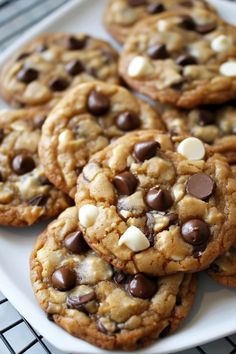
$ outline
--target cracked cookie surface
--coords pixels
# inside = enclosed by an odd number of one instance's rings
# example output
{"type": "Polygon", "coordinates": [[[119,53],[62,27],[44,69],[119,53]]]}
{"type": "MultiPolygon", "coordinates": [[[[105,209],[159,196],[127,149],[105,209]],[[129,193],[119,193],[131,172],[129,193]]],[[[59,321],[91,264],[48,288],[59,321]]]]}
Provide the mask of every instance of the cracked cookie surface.
{"type": "Polygon", "coordinates": [[[67,196],[52,185],[46,177],[42,166],[39,161],[38,152],[38,145],[41,133],[41,127],[46,117],[47,112],[40,110],[29,110],[7,111],[5,110],[0,112],[0,159],[1,163],[0,170],[0,224],[18,226],[30,225],[40,220],[49,218],[57,215],[72,203],[67,196]]]}
{"type": "Polygon", "coordinates": [[[110,0],[107,4],[104,15],[104,23],[109,33],[119,42],[123,44],[130,33],[135,24],[139,21],[151,15],[163,13],[163,12],[184,9],[191,9],[191,11],[198,9],[205,9],[211,11],[215,11],[210,4],[203,0],[192,0],[188,1],[178,0],[164,0],[160,1],[152,0],[110,0]]]}
{"type": "Polygon", "coordinates": [[[91,81],[95,79],[112,83],[119,83],[119,79],[117,69],[118,53],[106,42],[84,34],[80,34],[48,33],[32,40],[32,41],[19,50],[19,51],[4,67],[1,73],[1,93],[5,100],[16,107],[46,105],[53,107],[58,100],[71,88],[83,82],[91,81]]]}
{"type": "Polygon", "coordinates": [[[47,175],[50,180],[60,189],[74,197],[76,186],[76,180],[83,167],[89,159],[91,155],[107,146],[112,140],[123,135],[129,131],[140,129],[150,129],[155,128],[164,130],[165,127],[155,110],[146,103],[138,99],[125,89],[119,86],[97,82],[93,82],[80,85],[72,90],[55,108],[48,117],[43,127],[39,153],[47,175]]]}
{"type": "Polygon", "coordinates": [[[183,108],[192,108],[202,104],[220,104],[236,97],[236,28],[228,24],[212,13],[202,10],[194,11],[186,11],[170,12],[150,17],[141,21],[132,31],[126,42],[120,59],[119,68],[120,74],[129,86],[155,100],[176,105],[183,108]]]}
{"type": "Polygon", "coordinates": [[[232,105],[225,105],[223,106],[205,106],[194,109],[190,111],[184,110],[178,110],[174,108],[170,108],[164,109],[162,116],[163,119],[166,124],[168,131],[173,135],[192,135],[213,146],[216,152],[222,153],[227,159],[229,163],[236,163],[236,107],[232,105]]]}
{"type": "Polygon", "coordinates": [[[159,337],[163,337],[177,329],[181,322],[187,315],[192,305],[196,289],[196,275],[177,274],[160,278],[152,278],[139,274],[133,277],[118,271],[100,258],[88,247],[84,240],[81,232],[78,228],[77,208],[69,208],[60,215],[57,220],[50,224],[47,229],[38,239],[31,257],[31,277],[34,293],[40,305],[48,315],[50,319],[73,335],[105,349],[117,349],[132,350],[149,345],[159,337]]]}
{"type": "Polygon", "coordinates": [[[85,238],[92,248],[102,257],[113,265],[130,273],[142,272],[152,275],[162,275],[174,273],[179,271],[190,272],[199,271],[208,267],[219,255],[224,253],[235,241],[236,224],[235,217],[236,209],[235,198],[231,197],[236,193],[236,181],[226,160],[223,156],[211,153],[210,147],[206,146],[198,139],[192,137],[185,139],[178,145],[173,146],[168,135],[153,131],[141,131],[121,138],[91,158],[78,179],[76,199],[76,204],[79,209],[79,222],[85,238]]]}

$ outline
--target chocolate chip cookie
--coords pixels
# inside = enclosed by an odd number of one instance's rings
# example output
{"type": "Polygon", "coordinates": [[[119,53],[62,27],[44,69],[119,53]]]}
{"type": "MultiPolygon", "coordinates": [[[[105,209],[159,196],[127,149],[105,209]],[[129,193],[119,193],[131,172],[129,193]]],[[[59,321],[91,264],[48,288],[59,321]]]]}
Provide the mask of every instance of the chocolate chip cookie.
{"type": "Polygon", "coordinates": [[[97,82],[90,82],[78,86],[71,91],[59,104],[49,116],[43,127],[39,153],[46,173],[50,181],[60,189],[74,197],[76,186],[76,180],[83,167],[87,162],[91,155],[107,146],[110,141],[126,133],[140,128],[145,129],[152,128],[165,129],[164,125],[156,112],[146,103],[138,99],[125,89],[119,86],[97,82]]]}
{"type": "Polygon", "coordinates": [[[163,112],[162,117],[169,131],[173,135],[183,135],[190,134],[200,139],[206,143],[213,145],[216,151],[225,155],[230,163],[236,163],[236,105],[225,105],[223,106],[204,106],[189,111],[185,110],[180,110],[173,108],[168,108],[163,112]]]}
{"type": "Polygon", "coordinates": [[[155,100],[176,105],[183,108],[192,108],[204,104],[218,104],[226,102],[236,97],[236,28],[228,24],[211,12],[202,10],[188,11],[169,12],[147,18],[138,23],[132,31],[125,44],[119,66],[120,73],[129,86],[155,100]]]}
{"type": "Polygon", "coordinates": [[[196,276],[190,275],[178,274],[161,278],[151,278],[140,273],[134,276],[130,276],[117,270],[98,257],[88,246],[84,240],[82,233],[78,228],[77,209],[73,207],[68,209],[61,214],[57,220],[50,224],[46,231],[40,236],[35,246],[31,259],[31,276],[34,292],[39,303],[50,319],[73,335],[105,349],[118,349],[131,350],[146,346],[159,337],[163,337],[175,330],[188,313],[192,305],[196,289],[196,276]]]}
{"type": "Polygon", "coordinates": [[[160,1],[152,0],[110,0],[107,4],[104,15],[104,23],[109,33],[119,42],[123,44],[130,33],[135,24],[139,21],[151,15],[158,14],[162,13],[166,11],[173,11],[183,9],[190,9],[192,12],[196,9],[204,9],[216,12],[210,4],[203,0],[164,0],[160,1]]]}
{"type": "Polygon", "coordinates": [[[0,87],[2,96],[11,104],[18,107],[27,106],[48,105],[53,106],[70,88],[75,86],[82,82],[92,81],[96,79],[112,83],[118,83],[117,62],[118,57],[116,52],[108,43],[84,34],[71,34],[58,33],[54,34],[46,34],[34,39],[24,47],[11,59],[6,64],[1,73],[1,83],[0,87]]]}
{"type": "Polygon", "coordinates": [[[38,152],[38,143],[40,139],[41,131],[41,127],[46,117],[46,113],[41,110],[29,110],[7,111],[0,111],[0,215],[0,224],[4,225],[21,226],[30,225],[42,219],[46,219],[57,215],[71,204],[69,198],[53,186],[46,177],[42,166],[39,161],[38,152]]]}
{"type": "Polygon", "coordinates": [[[236,201],[232,196],[236,191],[236,181],[233,177],[230,167],[223,156],[212,153],[210,147],[203,144],[201,140],[194,137],[189,137],[174,145],[174,152],[163,138],[165,134],[160,135],[158,131],[140,131],[123,137],[92,157],[84,169],[78,180],[76,199],[76,204],[79,210],[79,224],[89,245],[103,258],[118,268],[132,274],[142,272],[151,275],[165,275],[181,271],[188,272],[199,271],[208,267],[219,255],[224,253],[235,242],[236,230],[236,201]]]}

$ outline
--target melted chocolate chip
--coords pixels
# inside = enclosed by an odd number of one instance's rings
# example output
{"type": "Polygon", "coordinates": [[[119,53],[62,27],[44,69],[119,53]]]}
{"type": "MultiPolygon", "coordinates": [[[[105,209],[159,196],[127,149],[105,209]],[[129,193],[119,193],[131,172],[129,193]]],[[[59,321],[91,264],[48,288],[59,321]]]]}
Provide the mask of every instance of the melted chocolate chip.
{"type": "Polygon", "coordinates": [[[101,332],[105,334],[108,334],[108,332],[104,325],[103,325],[102,321],[98,320],[97,323],[97,329],[101,332]]]}
{"type": "Polygon", "coordinates": [[[193,18],[189,16],[188,17],[187,15],[182,17],[182,22],[181,20],[180,27],[181,27],[186,30],[188,30],[195,31],[196,27],[196,24],[193,18]]]}
{"type": "Polygon", "coordinates": [[[64,242],[64,246],[71,252],[77,254],[83,254],[87,252],[90,249],[88,245],[84,239],[83,235],[81,231],[78,231],[71,233],[65,238],[64,242]]]}
{"type": "Polygon", "coordinates": [[[177,225],[178,223],[178,215],[175,213],[169,213],[165,215],[169,220],[169,226],[173,225],[177,225]]]}
{"type": "Polygon", "coordinates": [[[35,116],[34,120],[34,124],[35,128],[40,129],[41,129],[46,119],[46,116],[44,115],[40,115],[40,114],[36,116],[35,116]]]}
{"type": "Polygon", "coordinates": [[[148,13],[152,14],[156,14],[164,12],[166,10],[165,6],[161,3],[151,3],[153,4],[149,4],[147,8],[148,13]]]}
{"type": "Polygon", "coordinates": [[[157,44],[159,45],[154,45],[148,48],[147,53],[150,58],[155,60],[160,59],[165,59],[169,57],[169,54],[167,50],[166,45],[162,44],[157,44]]]}
{"type": "Polygon", "coordinates": [[[20,54],[19,55],[16,60],[19,61],[28,57],[29,57],[30,53],[29,52],[25,52],[20,54]]]}
{"type": "Polygon", "coordinates": [[[173,203],[172,197],[168,191],[161,188],[157,186],[149,190],[147,194],[146,193],[145,201],[149,208],[153,209],[151,210],[164,211],[170,208],[173,203]]]}
{"type": "Polygon", "coordinates": [[[67,41],[67,48],[70,50],[79,50],[84,49],[87,43],[87,39],[88,39],[87,37],[79,38],[73,37],[75,36],[70,36],[67,41]]]}
{"type": "Polygon", "coordinates": [[[196,31],[201,34],[207,34],[213,32],[216,28],[217,27],[216,23],[209,23],[205,24],[200,24],[196,25],[196,31]]]}
{"type": "Polygon", "coordinates": [[[194,246],[201,245],[206,245],[210,237],[210,230],[208,225],[203,221],[199,219],[192,219],[182,225],[181,232],[184,241],[194,246]]]}
{"type": "Polygon", "coordinates": [[[208,110],[203,109],[199,109],[198,112],[198,123],[200,126],[204,126],[214,124],[215,122],[215,114],[212,112],[208,110]]]}
{"type": "Polygon", "coordinates": [[[171,88],[174,90],[179,91],[183,88],[183,86],[186,82],[185,78],[184,80],[183,78],[182,80],[176,83],[171,84],[171,88]]]}
{"type": "Polygon", "coordinates": [[[197,62],[196,58],[188,54],[182,54],[184,55],[180,55],[176,60],[176,62],[177,64],[182,66],[193,65],[197,64],[197,62]]]}
{"type": "Polygon", "coordinates": [[[142,162],[146,160],[150,159],[155,156],[158,149],[160,149],[161,146],[159,142],[155,141],[146,141],[142,142],[135,144],[134,149],[134,153],[135,157],[137,160],[142,162]]]}
{"type": "Polygon", "coordinates": [[[53,314],[47,314],[47,319],[52,322],[54,322],[54,319],[53,314]]]}
{"type": "Polygon", "coordinates": [[[94,91],[92,91],[88,98],[87,104],[87,108],[90,113],[96,116],[104,115],[105,114],[109,111],[110,107],[110,99],[105,95],[101,93],[94,91]]]}
{"type": "Polygon", "coordinates": [[[139,128],[141,124],[139,116],[131,112],[125,112],[123,113],[122,113],[117,117],[116,122],[117,127],[123,131],[131,131],[139,128]]]}
{"type": "Polygon", "coordinates": [[[46,176],[42,176],[40,180],[41,181],[41,185],[44,185],[42,186],[47,185],[52,185],[52,184],[48,179],[46,176]]]}
{"type": "Polygon", "coordinates": [[[58,269],[53,273],[51,278],[52,286],[60,291],[67,291],[73,288],[76,284],[76,275],[74,271],[65,266],[62,267],[58,269]]]}
{"type": "Polygon", "coordinates": [[[36,69],[30,68],[23,68],[18,72],[17,77],[18,81],[20,81],[26,84],[28,84],[38,79],[39,73],[36,69]]]}
{"type": "Polygon", "coordinates": [[[123,284],[125,283],[127,279],[127,275],[121,271],[116,271],[113,276],[113,279],[116,284],[123,284]]]}
{"type": "Polygon", "coordinates": [[[69,308],[71,308],[79,310],[84,312],[88,312],[87,311],[84,305],[89,302],[95,299],[96,297],[96,295],[94,291],[84,295],[77,296],[69,295],[67,298],[67,304],[69,308]]]}
{"type": "Polygon", "coordinates": [[[152,279],[140,273],[138,273],[130,280],[127,286],[127,289],[130,294],[134,297],[145,299],[149,299],[153,297],[155,294],[157,290],[157,286],[156,282],[152,279]]]}
{"type": "Polygon", "coordinates": [[[1,128],[0,131],[0,145],[2,143],[5,136],[4,131],[5,130],[1,128]]]}
{"type": "Polygon", "coordinates": [[[179,5],[187,8],[192,8],[193,6],[193,2],[191,1],[183,1],[179,3],[179,5]]]}
{"type": "Polygon", "coordinates": [[[70,84],[68,80],[65,78],[55,78],[50,81],[49,86],[52,91],[59,92],[66,90],[70,84]]]}
{"type": "Polygon", "coordinates": [[[23,154],[19,154],[14,157],[12,161],[12,168],[14,172],[18,175],[22,175],[31,171],[35,168],[35,163],[32,157],[23,154]]]}
{"type": "Polygon", "coordinates": [[[190,195],[196,198],[203,200],[207,200],[213,194],[215,187],[215,183],[211,177],[204,173],[198,173],[193,175],[188,179],[186,187],[186,192],[190,195]]]}
{"type": "Polygon", "coordinates": [[[146,5],[147,1],[145,0],[128,0],[128,2],[129,6],[133,7],[142,6],[146,5]]]}
{"type": "Polygon", "coordinates": [[[124,172],[114,177],[113,182],[113,183],[119,194],[124,195],[130,195],[134,193],[136,189],[138,182],[137,178],[131,173],[129,172],[124,172]]]}
{"type": "Polygon", "coordinates": [[[4,182],[4,178],[3,177],[2,172],[0,172],[0,182],[4,182]]]}
{"type": "Polygon", "coordinates": [[[177,294],[176,299],[176,306],[180,306],[182,303],[182,299],[181,295],[177,294]]]}
{"type": "Polygon", "coordinates": [[[146,214],[147,219],[146,220],[145,228],[144,232],[150,244],[150,247],[153,247],[155,242],[155,234],[154,229],[155,221],[154,217],[153,212],[150,212],[146,214]]]}
{"type": "Polygon", "coordinates": [[[74,76],[78,75],[83,72],[84,72],[84,67],[82,63],[78,60],[73,60],[69,62],[66,66],[66,71],[70,74],[68,75],[74,76]]]}
{"type": "Polygon", "coordinates": [[[39,207],[45,206],[48,200],[48,196],[43,195],[39,195],[34,197],[29,200],[28,199],[28,204],[34,206],[41,206],[39,207]]]}

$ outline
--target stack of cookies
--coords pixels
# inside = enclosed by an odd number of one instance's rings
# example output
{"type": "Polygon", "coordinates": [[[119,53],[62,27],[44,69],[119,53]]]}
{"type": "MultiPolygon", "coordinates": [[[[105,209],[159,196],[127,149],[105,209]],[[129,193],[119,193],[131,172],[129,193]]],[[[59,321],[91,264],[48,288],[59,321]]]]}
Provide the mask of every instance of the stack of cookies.
{"type": "Polygon", "coordinates": [[[146,346],[176,330],[191,309],[197,287],[197,273],[206,269],[211,277],[225,286],[236,287],[236,34],[236,28],[224,22],[213,8],[203,0],[109,0],[105,11],[104,20],[108,32],[123,46],[120,55],[108,43],[83,33],[68,34],[62,33],[47,34],[37,38],[19,51],[2,69],[0,90],[3,98],[16,109],[0,111],[0,224],[15,226],[28,226],[45,219],[57,217],[38,238],[31,256],[31,276],[34,293],[40,305],[51,320],[72,334],[104,349],[134,350],[146,346]]]}

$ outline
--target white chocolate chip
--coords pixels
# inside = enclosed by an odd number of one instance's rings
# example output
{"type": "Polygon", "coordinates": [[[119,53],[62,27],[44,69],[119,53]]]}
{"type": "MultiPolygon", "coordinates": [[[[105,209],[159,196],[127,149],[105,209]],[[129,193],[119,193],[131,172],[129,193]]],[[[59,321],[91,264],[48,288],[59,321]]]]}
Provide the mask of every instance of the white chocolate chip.
{"type": "Polygon", "coordinates": [[[82,226],[86,227],[91,227],[95,222],[98,215],[98,209],[96,206],[89,204],[82,206],[79,211],[79,220],[82,226]]]}
{"type": "Polygon", "coordinates": [[[137,56],[133,58],[129,65],[128,70],[128,75],[131,77],[140,77],[148,75],[152,73],[153,71],[153,66],[152,66],[150,61],[148,58],[141,56],[137,56]]]}
{"type": "Polygon", "coordinates": [[[47,50],[49,51],[46,51],[41,54],[42,56],[45,60],[50,62],[54,60],[55,58],[55,54],[51,51],[47,50]]]}
{"type": "Polygon", "coordinates": [[[184,156],[189,160],[193,160],[191,161],[198,160],[202,160],[204,157],[206,152],[205,149],[204,145],[200,139],[194,137],[191,137],[184,139],[179,145],[177,149],[178,153],[182,154],[184,156]]]}
{"type": "Polygon", "coordinates": [[[221,52],[225,51],[229,49],[233,46],[233,42],[232,37],[231,37],[224,35],[219,35],[213,40],[211,44],[211,48],[216,52],[221,52]]]}
{"type": "Polygon", "coordinates": [[[177,18],[169,19],[164,19],[157,21],[156,27],[159,32],[167,32],[173,29],[175,25],[176,25],[181,22],[181,19],[176,17],[177,18]]]}
{"type": "Polygon", "coordinates": [[[222,75],[229,77],[235,77],[236,75],[236,61],[229,61],[227,62],[226,62],[221,65],[219,70],[222,75]]]}
{"type": "Polygon", "coordinates": [[[147,238],[140,229],[135,226],[130,226],[121,237],[119,240],[118,245],[120,246],[124,244],[133,251],[136,252],[138,252],[147,249],[150,245],[150,244],[147,238]]]}

